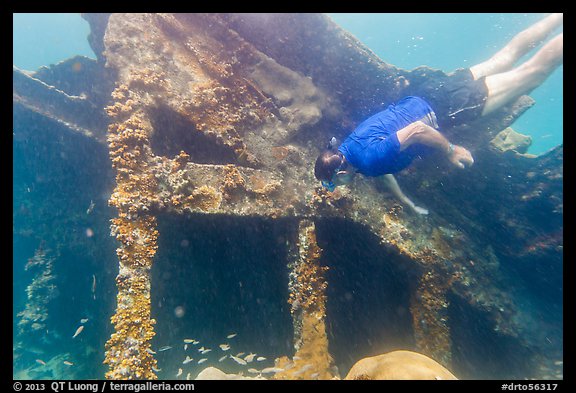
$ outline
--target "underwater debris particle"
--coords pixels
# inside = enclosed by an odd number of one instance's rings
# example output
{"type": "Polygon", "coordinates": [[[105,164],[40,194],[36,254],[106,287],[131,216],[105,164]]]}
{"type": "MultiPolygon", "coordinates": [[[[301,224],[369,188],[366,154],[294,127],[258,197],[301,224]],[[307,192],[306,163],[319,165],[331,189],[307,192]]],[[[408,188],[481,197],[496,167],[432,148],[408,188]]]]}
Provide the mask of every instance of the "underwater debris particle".
{"type": "Polygon", "coordinates": [[[181,318],[185,315],[185,311],[184,307],[180,306],[176,306],[174,310],[174,313],[177,318],[181,318]]]}

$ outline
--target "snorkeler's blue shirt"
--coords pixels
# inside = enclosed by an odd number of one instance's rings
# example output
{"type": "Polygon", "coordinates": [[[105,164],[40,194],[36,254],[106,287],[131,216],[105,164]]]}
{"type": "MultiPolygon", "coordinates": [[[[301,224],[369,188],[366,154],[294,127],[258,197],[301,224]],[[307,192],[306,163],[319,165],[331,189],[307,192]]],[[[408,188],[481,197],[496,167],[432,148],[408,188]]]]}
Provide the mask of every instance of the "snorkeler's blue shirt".
{"type": "Polygon", "coordinates": [[[390,106],[386,109],[370,117],[360,124],[344,141],[338,149],[346,158],[349,163],[357,168],[358,172],[366,176],[374,177],[392,173],[396,173],[407,167],[417,155],[423,156],[429,152],[431,148],[418,144],[414,144],[400,152],[400,143],[396,134],[399,130],[433,112],[432,108],[426,101],[419,97],[409,96],[390,106]]]}

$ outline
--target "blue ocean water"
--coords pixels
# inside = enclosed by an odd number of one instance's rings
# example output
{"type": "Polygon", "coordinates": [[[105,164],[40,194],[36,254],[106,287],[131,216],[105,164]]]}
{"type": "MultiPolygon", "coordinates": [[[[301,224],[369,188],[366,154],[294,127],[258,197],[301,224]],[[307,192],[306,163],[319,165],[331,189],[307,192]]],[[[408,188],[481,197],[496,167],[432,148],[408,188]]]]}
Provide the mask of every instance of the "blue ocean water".
{"type": "MultiPolygon", "coordinates": [[[[19,329],[20,313],[27,305],[26,289],[36,273],[32,267],[24,272],[22,266],[35,257],[38,263],[57,260],[52,270],[59,283],[58,289],[48,295],[56,297],[58,303],[49,310],[58,332],[47,331],[42,340],[28,339],[26,349],[32,354],[14,361],[14,374],[22,378],[101,378],[108,367],[102,364],[105,343],[112,331],[109,317],[113,314],[115,305],[117,262],[114,243],[109,235],[109,219],[116,213],[106,205],[113,185],[105,183],[96,158],[106,160],[107,152],[83,151],[65,144],[55,136],[48,135],[36,140],[17,140],[14,151],[14,164],[13,180],[15,201],[14,280],[13,326],[16,333],[19,329]],[[85,163],[85,168],[74,168],[61,173],[57,184],[51,183],[50,163],[63,159],[85,163]],[[48,233],[65,245],[62,249],[46,248],[44,254],[35,254],[37,233],[48,233]],[[42,363],[52,358],[50,366],[57,374],[43,374],[42,363]],[[43,200],[60,201],[46,208],[43,200]],[[76,216],[62,217],[68,211],[75,211],[76,216]],[[71,338],[80,326],[85,326],[76,337],[71,338]],[[67,228],[68,221],[77,226],[67,228]]],[[[160,234],[172,233],[175,237],[161,237],[154,272],[153,315],[158,321],[155,348],[172,347],[156,355],[163,369],[158,375],[164,379],[173,379],[188,349],[184,349],[182,339],[192,337],[215,350],[206,357],[216,365],[218,345],[229,341],[237,352],[256,352],[267,357],[262,365],[271,366],[273,358],[291,351],[291,323],[286,303],[286,267],[270,268],[269,261],[280,261],[285,253],[284,225],[256,219],[248,225],[222,219],[191,220],[165,217],[158,221],[160,234]],[[226,336],[237,332],[239,345],[226,336]],[[225,263],[225,274],[219,268],[225,263]]],[[[386,62],[408,69],[424,65],[448,71],[484,60],[520,30],[541,18],[542,14],[329,14],[336,22],[356,36],[386,62]]],[[[361,239],[363,246],[350,251],[349,242],[341,242],[341,233],[319,223],[319,241],[336,244],[335,249],[327,249],[327,258],[332,262],[330,291],[335,295],[332,305],[343,316],[332,321],[336,354],[350,363],[348,347],[368,351],[370,343],[355,332],[351,335],[348,321],[353,320],[361,326],[360,331],[375,338],[383,334],[378,328],[387,326],[386,334],[406,346],[410,345],[405,332],[411,329],[412,319],[405,306],[410,295],[408,274],[399,267],[371,263],[383,258],[377,245],[361,239]],[[390,315],[372,315],[374,306],[394,308],[390,315]],[[355,293],[359,282],[366,286],[363,292],[355,293]],[[356,261],[353,267],[344,255],[350,255],[356,261]]],[[[78,14],[14,14],[13,61],[18,68],[29,70],[56,63],[78,54],[96,58],[87,43],[88,25],[78,14]]],[[[533,136],[532,154],[542,153],[562,142],[562,70],[561,66],[546,82],[530,95],[538,102],[512,126],[518,131],[533,136]]],[[[473,320],[461,323],[484,337],[492,337],[491,326],[476,326],[473,320]]],[[[553,302],[556,308],[551,312],[555,317],[562,312],[555,298],[533,308],[541,310],[553,302]]],[[[526,294],[525,301],[542,302],[542,292],[526,294]]],[[[345,238],[360,237],[355,229],[344,228],[345,238]]],[[[454,332],[464,342],[469,339],[467,332],[454,332]]],[[[533,323],[546,325],[547,314],[533,323]]],[[[504,341],[492,345],[510,345],[504,341]]],[[[201,357],[195,356],[194,366],[201,357]]]]}
{"type": "Polygon", "coordinates": [[[13,64],[22,69],[32,71],[36,71],[39,67],[57,63],[75,55],[82,55],[95,59],[95,55],[88,43],[87,38],[90,31],[88,23],[77,13],[14,13],[13,18],[13,64]]]}

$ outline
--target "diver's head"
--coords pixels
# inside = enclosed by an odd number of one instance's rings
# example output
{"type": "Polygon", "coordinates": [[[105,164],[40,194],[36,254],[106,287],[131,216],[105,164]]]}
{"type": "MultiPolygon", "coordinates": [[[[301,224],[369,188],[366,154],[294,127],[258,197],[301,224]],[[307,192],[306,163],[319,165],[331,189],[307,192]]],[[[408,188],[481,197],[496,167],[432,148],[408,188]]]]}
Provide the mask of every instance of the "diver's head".
{"type": "Polygon", "coordinates": [[[316,178],[321,181],[323,186],[329,191],[333,191],[336,186],[350,182],[352,173],[349,171],[345,171],[346,167],[348,166],[345,158],[339,151],[332,149],[326,149],[318,157],[315,164],[314,173],[316,178]]]}

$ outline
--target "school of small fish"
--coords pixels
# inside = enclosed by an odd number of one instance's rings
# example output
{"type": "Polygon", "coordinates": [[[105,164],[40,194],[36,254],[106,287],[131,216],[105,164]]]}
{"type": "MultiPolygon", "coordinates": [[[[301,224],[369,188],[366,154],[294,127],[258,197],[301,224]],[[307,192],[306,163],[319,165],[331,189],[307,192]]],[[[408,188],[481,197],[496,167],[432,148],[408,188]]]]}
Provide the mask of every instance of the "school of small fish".
{"type": "MultiPolygon", "coordinates": [[[[255,361],[259,362],[263,362],[268,359],[263,356],[259,356],[251,351],[248,355],[244,352],[238,352],[235,356],[228,353],[218,358],[218,362],[223,362],[229,359],[240,365],[245,366],[255,361]]],[[[266,367],[262,369],[251,367],[246,370],[248,373],[261,375],[278,373],[287,369],[294,365],[290,365],[285,368],[273,367],[266,367]]],[[[189,348],[188,344],[196,345],[200,344],[200,341],[192,338],[183,338],[183,348],[185,353],[189,348]]],[[[151,354],[160,353],[172,349],[173,345],[165,345],[156,349],[156,352],[151,349],[146,350],[151,354]]],[[[203,355],[212,351],[212,349],[203,345],[197,348],[198,352],[203,355]]],[[[231,345],[226,342],[218,345],[221,351],[231,351],[231,345]]],[[[180,364],[185,365],[192,363],[195,359],[187,354],[180,364]]],[[[204,357],[197,360],[195,364],[199,365],[210,361],[211,357],[204,357]]],[[[186,371],[181,367],[177,369],[176,377],[182,377],[186,371]]],[[[303,373],[309,369],[312,365],[306,365],[296,372],[299,374],[303,373]]],[[[237,333],[231,333],[226,336],[227,339],[231,339],[237,336],[237,333]]],[[[75,338],[82,330],[83,326],[80,326],[74,336],[75,338]]],[[[187,380],[191,379],[191,373],[187,371],[186,376],[187,380]]],[[[162,370],[155,367],[153,369],[156,373],[162,370]]],[[[82,319],[82,323],[87,322],[87,319],[82,319]]],[[[38,358],[37,363],[43,362],[38,358]]],[[[65,362],[68,366],[73,364],[69,364],[65,362]]]]}
{"type": "MultiPolygon", "coordinates": [[[[245,352],[239,352],[235,355],[227,354],[219,358],[217,362],[222,362],[229,358],[238,364],[245,366],[255,360],[259,362],[267,360],[265,356],[257,356],[257,354],[251,352],[245,356],[245,352]]],[[[260,370],[253,368],[246,369],[248,373],[263,375],[264,374],[277,373],[286,369],[275,367],[268,367],[260,370]]],[[[159,352],[167,351],[173,348],[171,345],[160,346],[156,351],[149,348],[145,349],[148,353],[155,355],[159,352]]],[[[76,338],[84,329],[84,324],[88,322],[89,318],[83,318],[79,320],[81,324],[76,330],[72,338],[76,338]]],[[[199,340],[188,338],[183,339],[184,345],[184,351],[188,351],[188,344],[196,345],[201,344],[199,340]]],[[[217,345],[223,351],[229,351],[232,347],[227,343],[217,345]]],[[[212,351],[212,349],[202,346],[198,350],[202,355],[212,351]]],[[[194,359],[187,354],[182,363],[184,365],[191,363],[194,359]]],[[[175,377],[183,376],[184,370],[179,367],[175,377]]],[[[302,373],[311,368],[311,365],[307,365],[297,372],[302,373]]],[[[237,336],[237,332],[226,335],[227,339],[231,339],[237,336]]],[[[197,361],[197,365],[208,361],[208,358],[202,358],[197,361]]],[[[37,364],[47,365],[42,359],[36,359],[37,364]]],[[[96,281],[93,274],[93,280],[92,291],[94,294],[96,281]]],[[[72,362],[66,360],[62,362],[68,366],[74,366],[72,362]]],[[[152,366],[153,371],[159,372],[163,370],[152,366]]],[[[189,371],[186,375],[187,380],[191,379],[191,374],[189,371]]]]}

